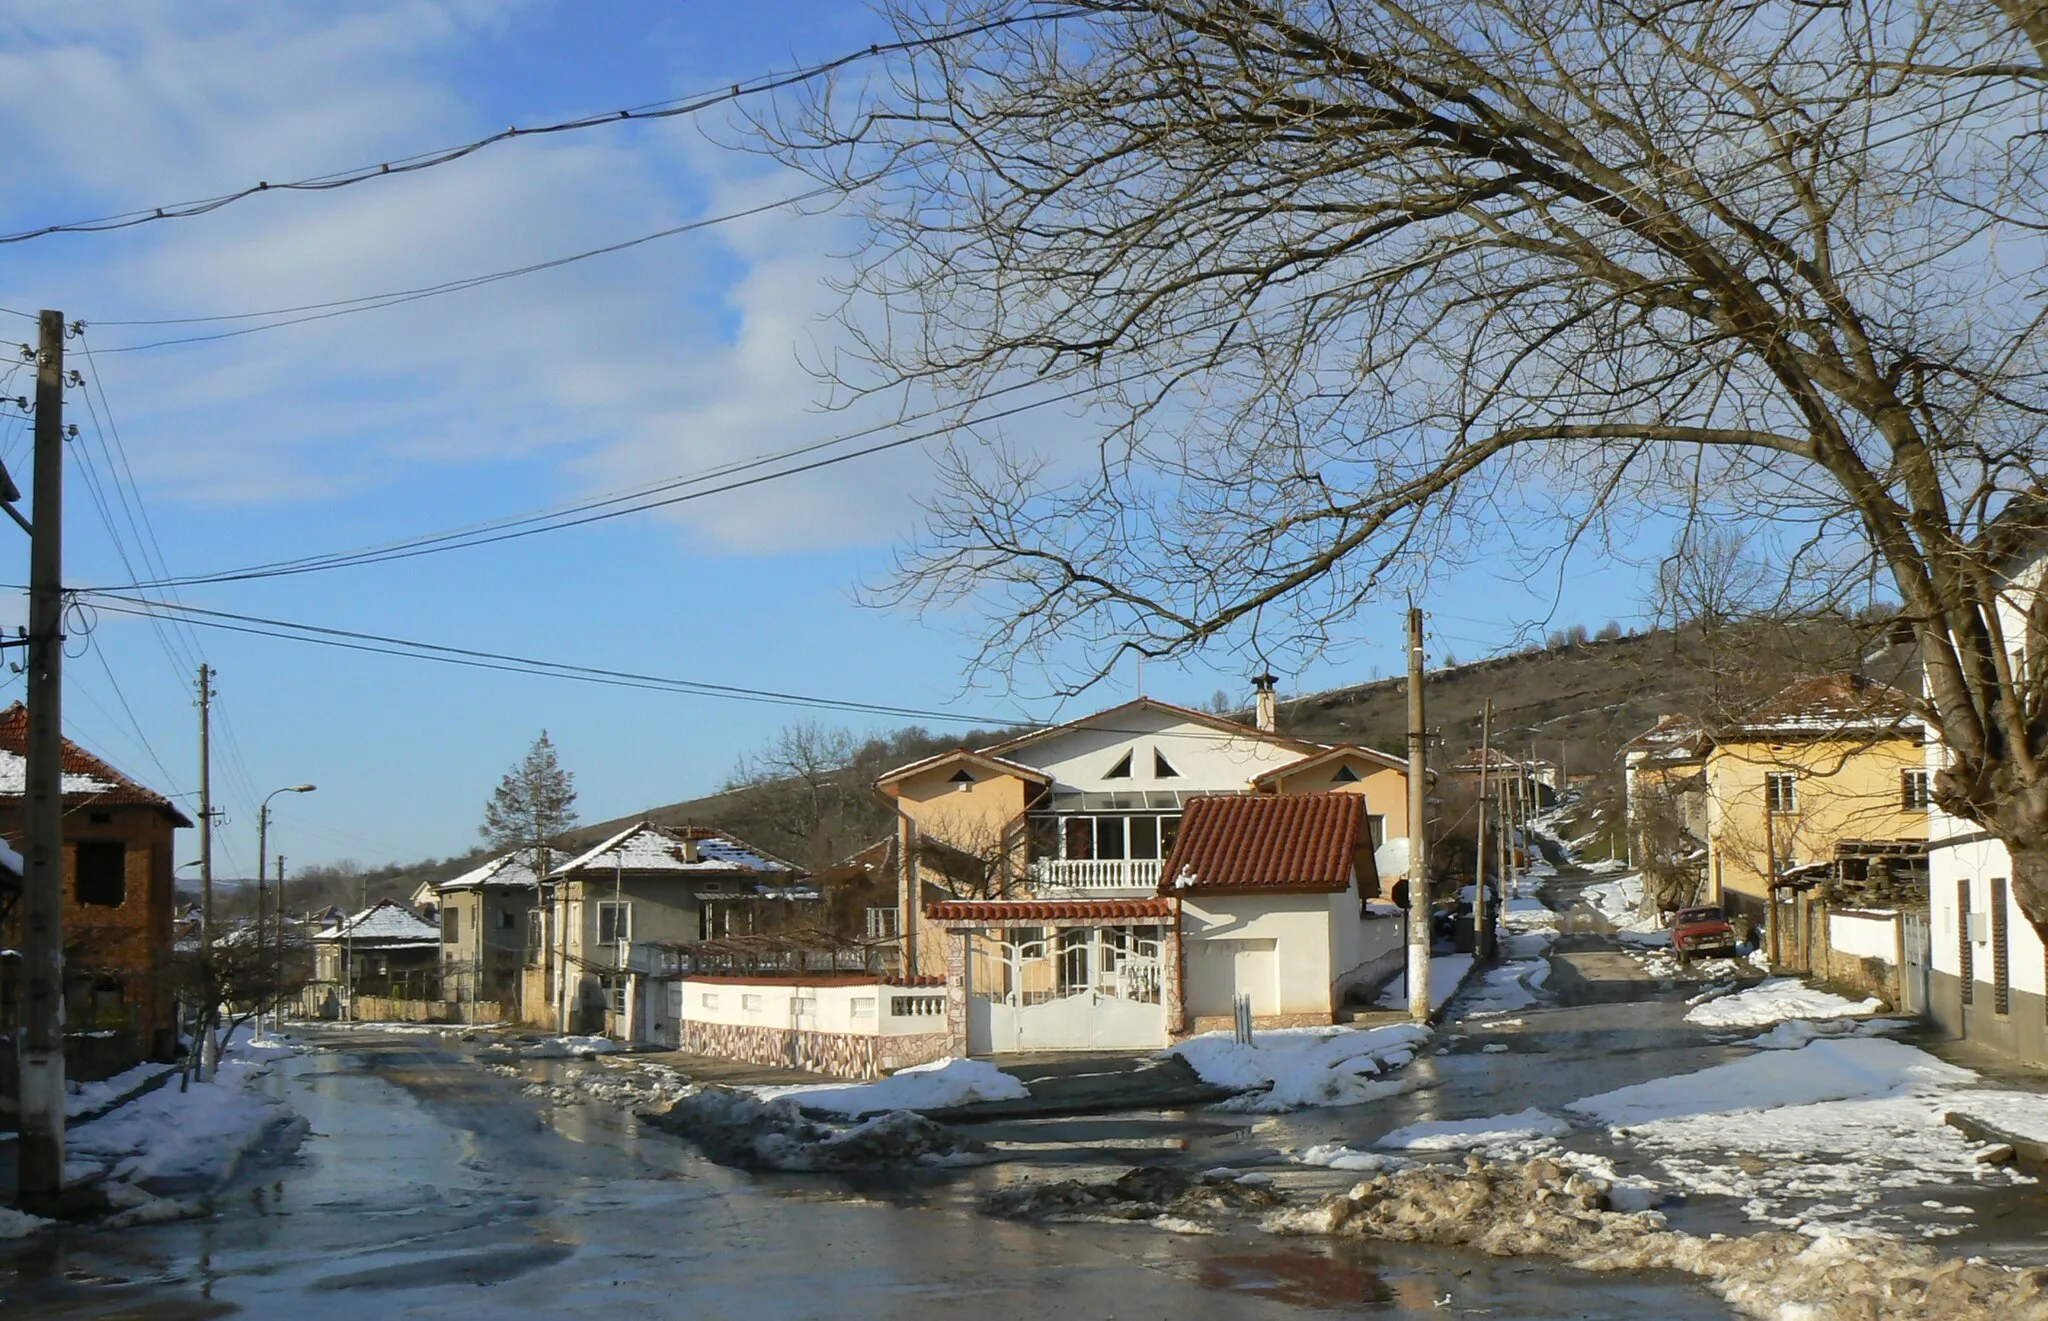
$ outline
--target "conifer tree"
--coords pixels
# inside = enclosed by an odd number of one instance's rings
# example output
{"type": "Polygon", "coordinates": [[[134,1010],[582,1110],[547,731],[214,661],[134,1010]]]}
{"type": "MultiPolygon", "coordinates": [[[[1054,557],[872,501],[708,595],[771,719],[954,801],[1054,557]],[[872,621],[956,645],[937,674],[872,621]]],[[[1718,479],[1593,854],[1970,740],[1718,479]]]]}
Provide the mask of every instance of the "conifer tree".
{"type": "Polygon", "coordinates": [[[554,746],[544,729],[521,761],[503,777],[489,799],[480,832],[493,848],[526,851],[538,871],[545,871],[549,851],[557,838],[576,823],[574,776],[561,766],[554,746]]]}

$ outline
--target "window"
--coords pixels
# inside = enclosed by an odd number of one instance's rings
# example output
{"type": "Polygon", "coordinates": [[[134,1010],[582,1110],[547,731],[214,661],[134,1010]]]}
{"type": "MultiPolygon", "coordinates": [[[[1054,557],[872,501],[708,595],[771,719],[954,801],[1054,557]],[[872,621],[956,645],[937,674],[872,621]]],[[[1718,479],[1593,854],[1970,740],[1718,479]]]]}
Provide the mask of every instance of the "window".
{"type": "Polygon", "coordinates": [[[876,1016],[877,1004],[877,997],[854,997],[851,1001],[851,1017],[856,1020],[872,1019],[876,1016]]]}
{"type": "Polygon", "coordinates": [[[1367,820],[1370,842],[1375,851],[1385,844],[1385,814],[1368,814],[1367,820]]]}
{"type": "Polygon", "coordinates": [[[971,785],[976,782],[975,777],[964,768],[955,772],[949,779],[949,783],[962,786],[971,785]]]}
{"type": "Polygon", "coordinates": [[[1966,876],[1957,881],[1957,928],[1959,944],[1959,975],[1961,1003],[1967,1006],[1974,1001],[1974,953],[1971,936],[1971,904],[1970,881],[1966,876]]]}
{"type": "Polygon", "coordinates": [[[867,909],[866,919],[867,935],[869,939],[892,939],[900,935],[900,915],[899,910],[893,907],[871,907],[867,909]]]}
{"type": "Polygon", "coordinates": [[[1095,847],[1094,856],[1098,859],[1120,860],[1127,856],[1126,843],[1126,820],[1120,817],[1100,817],[1095,819],[1095,847]]]}
{"type": "Polygon", "coordinates": [[[496,930],[507,931],[515,929],[517,925],[517,914],[512,908],[500,908],[496,914],[496,930]]]}
{"type": "Polygon", "coordinates": [[[1169,778],[1178,778],[1179,773],[1156,747],[1153,752],[1153,761],[1154,777],[1162,779],[1169,778]]]}
{"type": "Polygon", "coordinates": [[[1129,846],[1130,856],[1135,859],[1157,859],[1160,855],[1158,840],[1158,819],[1151,817],[1133,817],[1129,823],[1129,846]]]}
{"type": "Polygon", "coordinates": [[[760,1012],[763,1008],[763,997],[759,994],[742,994],[741,1009],[747,1012],[760,1012]]]}
{"type": "Polygon", "coordinates": [[[1130,778],[1132,774],[1132,752],[1126,751],[1123,755],[1105,775],[1105,778],[1130,778]]]}
{"type": "Polygon", "coordinates": [[[1796,775],[1792,773],[1770,773],[1765,776],[1766,804],[1768,811],[1774,814],[1793,814],[1798,811],[1796,775]]]}
{"type": "Polygon", "coordinates": [[[1925,810],[1931,805],[1931,785],[1929,772],[1923,769],[1906,769],[1901,771],[1901,800],[1902,810],[1911,811],[1925,810]]]}
{"type": "Polygon", "coordinates": [[[84,905],[119,907],[125,900],[125,845],[120,841],[81,841],[74,846],[75,896],[77,902],[84,905]]]}
{"type": "Polygon", "coordinates": [[[719,1006],[719,995],[711,992],[700,993],[700,1004],[702,1008],[709,1010],[716,1010],[719,1006]]]}
{"type": "Polygon", "coordinates": [[[626,979],[621,977],[607,978],[606,991],[610,1011],[613,1015],[622,1016],[626,1013],[626,979]]]}
{"type": "Polygon", "coordinates": [[[2010,1013],[2010,985],[2008,923],[2008,881],[2002,877],[1991,880],[1990,921],[1992,932],[1993,1009],[1995,1014],[2002,1016],[2010,1013]]]}
{"type": "Polygon", "coordinates": [[[623,901],[602,901],[597,904],[598,942],[604,944],[631,940],[631,903],[623,901]]]}
{"type": "Polygon", "coordinates": [[[1340,766],[1332,778],[1332,782],[1340,784],[1358,782],[1360,778],[1355,769],[1348,764],[1340,766]]]}
{"type": "Polygon", "coordinates": [[[460,938],[460,910],[452,907],[445,907],[441,917],[442,936],[444,943],[458,943],[460,938]]]}
{"type": "Polygon", "coordinates": [[[534,909],[527,913],[527,938],[526,945],[530,958],[537,960],[545,945],[543,914],[540,909],[534,909]]]}
{"type": "Polygon", "coordinates": [[[1094,857],[1093,819],[1084,817],[1070,817],[1065,820],[1065,850],[1064,857],[1070,860],[1088,860],[1094,857]]]}
{"type": "Polygon", "coordinates": [[[1170,854],[1175,840],[1181,820],[1180,815],[1160,817],[1160,849],[1162,856],[1170,854]]]}

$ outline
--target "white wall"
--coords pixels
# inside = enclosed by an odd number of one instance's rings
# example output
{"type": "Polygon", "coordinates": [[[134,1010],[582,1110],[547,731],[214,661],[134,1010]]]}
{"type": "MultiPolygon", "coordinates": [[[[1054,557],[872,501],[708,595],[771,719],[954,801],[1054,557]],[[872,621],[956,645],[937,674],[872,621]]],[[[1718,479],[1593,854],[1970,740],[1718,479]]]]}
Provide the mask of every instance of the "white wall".
{"type": "Polygon", "coordinates": [[[1831,949],[1859,958],[1877,958],[1889,964],[1896,964],[1898,957],[1898,919],[1896,915],[1882,916],[1864,916],[1831,912],[1828,917],[1828,939],[1831,949]]]}
{"type": "Polygon", "coordinates": [[[1243,792],[1255,777],[1307,755],[1297,748],[1253,737],[1237,736],[1163,712],[1140,708],[1104,714],[1101,728],[1084,723],[999,756],[1051,774],[1058,792],[1118,792],[1174,790],[1185,792],[1243,792]],[[1128,750],[1132,755],[1132,774],[1127,778],[1104,778],[1128,750]],[[1171,779],[1154,776],[1153,751],[1155,747],[1178,774],[1171,779]]]}
{"type": "Polygon", "coordinates": [[[682,1017],[688,1021],[859,1035],[904,1035],[945,1031],[944,988],[896,986],[878,982],[807,985],[789,983],[683,979],[682,1017]],[[897,999],[913,1002],[929,1010],[936,1000],[937,1012],[895,1014],[897,999]]]}
{"type": "MultiPolygon", "coordinates": [[[[1958,978],[1961,972],[1958,896],[1958,881],[1969,881],[1971,912],[1988,915],[1991,905],[1993,878],[2011,876],[2010,856],[1997,840],[1982,838],[1974,826],[1944,817],[1965,834],[1955,834],[1930,849],[1930,937],[1934,970],[1958,978]]],[[[2048,993],[2048,974],[2040,938],[2011,898],[2008,884],[2008,967],[2011,988],[2038,995],[2048,993]]],[[[1993,951],[1988,939],[1974,948],[1973,979],[1987,986],[1993,981],[1993,951]]]]}
{"type": "Polygon", "coordinates": [[[1347,987],[1389,969],[1389,958],[1400,959],[1405,948],[1405,924],[1398,915],[1360,919],[1358,897],[1354,890],[1327,896],[1331,955],[1331,992],[1340,1002],[1347,987]]]}
{"type": "MultiPolygon", "coordinates": [[[[1221,984],[1209,985],[1196,963],[1212,955],[1199,946],[1212,941],[1273,941],[1277,982],[1276,1014],[1330,1014],[1335,1006],[1332,995],[1333,973],[1347,970],[1333,969],[1329,894],[1312,894],[1202,895],[1185,899],[1182,914],[1183,954],[1189,966],[1187,1013],[1203,1016],[1228,1015],[1232,1009],[1227,999],[1219,1006],[1209,1003],[1221,984]]],[[[1356,894],[1337,895],[1356,913],[1356,894]]]]}

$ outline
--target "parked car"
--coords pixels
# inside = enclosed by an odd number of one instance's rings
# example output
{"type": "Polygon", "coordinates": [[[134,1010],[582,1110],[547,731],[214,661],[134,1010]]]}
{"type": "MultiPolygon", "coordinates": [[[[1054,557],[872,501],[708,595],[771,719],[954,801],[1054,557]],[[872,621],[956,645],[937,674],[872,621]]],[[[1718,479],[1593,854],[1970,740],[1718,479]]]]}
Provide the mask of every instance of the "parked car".
{"type": "Polygon", "coordinates": [[[1734,957],[1738,938],[1719,906],[1698,906],[1679,910],[1673,917],[1670,928],[1672,945],[1681,963],[1689,963],[1695,956],[1711,956],[1734,957]]]}

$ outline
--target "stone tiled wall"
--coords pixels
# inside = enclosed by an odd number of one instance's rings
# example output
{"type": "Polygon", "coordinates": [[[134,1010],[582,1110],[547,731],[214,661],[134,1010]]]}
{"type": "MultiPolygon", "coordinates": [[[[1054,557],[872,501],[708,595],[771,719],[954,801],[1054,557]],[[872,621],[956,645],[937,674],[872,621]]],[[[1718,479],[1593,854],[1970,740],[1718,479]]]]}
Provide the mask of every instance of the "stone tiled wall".
{"type": "Polygon", "coordinates": [[[949,1037],[943,1033],[890,1036],[820,1032],[685,1020],[680,1025],[680,1050],[769,1066],[799,1069],[857,1081],[875,1078],[887,1071],[944,1057],[948,1053],[949,1037]]]}

